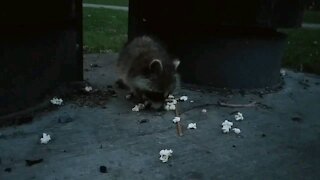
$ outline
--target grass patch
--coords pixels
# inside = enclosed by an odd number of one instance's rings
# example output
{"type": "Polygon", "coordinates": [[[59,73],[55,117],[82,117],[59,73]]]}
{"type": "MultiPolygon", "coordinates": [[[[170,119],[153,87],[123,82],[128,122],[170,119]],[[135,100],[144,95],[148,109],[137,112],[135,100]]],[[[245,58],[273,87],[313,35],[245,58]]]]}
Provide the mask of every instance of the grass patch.
{"type": "Polygon", "coordinates": [[[128,16],[127,12],[114,10],[105,9],[87,8],[83,8],[83,27],[84,35],[83,33],[84,45],[84,49],[85,53],[110,52],[118,52],[123,45],[127,39],[127,30],[128,16]]]}
{"type": "Polygon", "coordinates": [[[304,15],[304,17],[303,21],[307,23],[319,23],[320,25],[320,11],[306,11],[304,15]]]}
{"type": "Polygon", "coordinates": [[[285,52],[283,60],[283,66],[295,69],[300,71],[300,66],[302,65],[304,71],[306,72],[320,74],[320,29],[293,29],[291,30],[280,30],[288,35],[288,42],[285,52]]]}
{"type": "Polygon", "coordinates": [[[83,0],[83,3],[99,4],[106,5],[113,5],[124,6],[128,6],[129,2],[129,0],[83,0]]]}

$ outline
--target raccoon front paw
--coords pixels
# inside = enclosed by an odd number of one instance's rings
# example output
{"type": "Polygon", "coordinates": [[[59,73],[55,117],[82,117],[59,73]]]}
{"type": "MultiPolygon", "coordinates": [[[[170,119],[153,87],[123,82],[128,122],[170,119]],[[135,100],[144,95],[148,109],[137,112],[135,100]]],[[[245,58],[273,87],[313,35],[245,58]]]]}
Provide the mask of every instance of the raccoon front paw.
{"type": "Polygon", "coordinates": [[[128,93],[125,97],[126,100],[131,101],[137,104],[138,103],[143,103],[144,102],[141,96],[138,94],[134,92],[129,92],[131,93],[128,93]]]}

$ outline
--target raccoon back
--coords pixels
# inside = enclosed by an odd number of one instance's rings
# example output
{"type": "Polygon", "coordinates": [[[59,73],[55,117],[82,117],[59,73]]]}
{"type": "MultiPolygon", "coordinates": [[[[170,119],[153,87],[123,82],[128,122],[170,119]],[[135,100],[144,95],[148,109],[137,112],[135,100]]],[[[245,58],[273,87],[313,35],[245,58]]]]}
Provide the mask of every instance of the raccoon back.
{"type": "Polygon", "coordinates": [[[120,53],[118,58],[117,67],[120,78],[122,78],[125,82],[126,80],[125,79],[132,77],[137,76],[143,73],[143,69],[147,67],[153,59],[160,59],[164,64],[168,64],[170,60],[169,56],[164,48],[157,42],[150,37],[146,36],[141,36],[143,37],[138,37],[136,38],[125,46],[120,53]]]}

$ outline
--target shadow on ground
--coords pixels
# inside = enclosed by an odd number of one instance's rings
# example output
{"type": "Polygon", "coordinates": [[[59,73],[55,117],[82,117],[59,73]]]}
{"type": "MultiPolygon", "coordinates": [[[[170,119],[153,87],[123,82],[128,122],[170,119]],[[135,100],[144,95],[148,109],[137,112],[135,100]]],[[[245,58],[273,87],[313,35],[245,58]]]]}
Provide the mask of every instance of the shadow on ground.
{"type": "MultiPolygon", "coordinates": [[[[149,111],[131,112],[133,105],[124,98],[125,92],[116,89],[116,93],[104,100],[102,105],[80,105],[72,101],[66,101],[64,105],[53,110],[36,114],[31,122],[20,126],[0,128],[0,179],[4,180],[33,179],[171,179],[238,179],[318,179],[320,166],[320,123],[319,119],[320,111],[320,77],[288,71],[284,78],[284,85],[282,90],[269,94],[227,93],[184,88],[176,95],[185,95],[189,97],[188,101],[181,103],[181,115],[184,132],[184,136],[178,138],[175,126],[172,122],[174,112],[153,112],[149,111]],[[232,103],[247,103],[251,101],[256,101],[263,105],[249,108],[235,108],[221,107],[216,104],[219,99],[232,103]],[[232,132],[224,135],[221,131],[221,123],[226,119],[233,122],[233,126],[242,129],[239,135],[232,132]],[[159,161],[159,153],[160,149],[173,149],[173,155],[166,164],[159,161]],[[44,132],[50,134],[53,140],[47,144],[40,144],[39,138],[44,132]],[[244,121],[235,121],[233,112],[238,111],[243,113],[244,121]],[[186,129],[187,124],[192,122],[197,123],[197,129],[193,130],[186,129]],[[38,163],[33,164],[25,160],[38,160],[38,163]],[[100,172],[100,165],[107,168],[100,172]],[[202,109],[207,109],[206,113],[202,113],[202,109]]],[[[104,90],[112,87],[115,79],[114,66],[116,55],[85,55],[85,78],[96,89],[104,90]]]]}

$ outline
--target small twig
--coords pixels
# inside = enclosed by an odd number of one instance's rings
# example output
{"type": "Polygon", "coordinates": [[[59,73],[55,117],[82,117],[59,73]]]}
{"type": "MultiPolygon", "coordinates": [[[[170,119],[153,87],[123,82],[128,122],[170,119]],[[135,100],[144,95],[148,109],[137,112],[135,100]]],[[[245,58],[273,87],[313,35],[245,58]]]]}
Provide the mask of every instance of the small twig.
{"type": "MultiPolygon", "coordinates": [[[[180,122],[178,121],[176,124],[177,132],[178,136],[183,136],[182,129],[180,122]]],[[[176,107],[175,113],[176,117],[179,117],[180,116],[179,109],[179,102],[178,104],[177,102],[176,107]]]]}
{"type": "Polygon", "coordinates": [[[235,104],[227,103],[219,101],[218,100],[218,104],[219,106],[228,107],[235,108],[250,107],[255,107],[257,103],[258,102],[254,102],[256,101],[246,104],[235,104]]]}
{"type": "Polygon", "coordinates": [[[182,112],[179,114],[183,114],[187,112],[191,111],[195,109],[205,108],[206,107],[213,106],[217,106],[217,104],[212,104],[206,103],[208,104],[197,105],[199,106],[194,106],[188,109],[184,109],[186,110],[182,112]]]}

